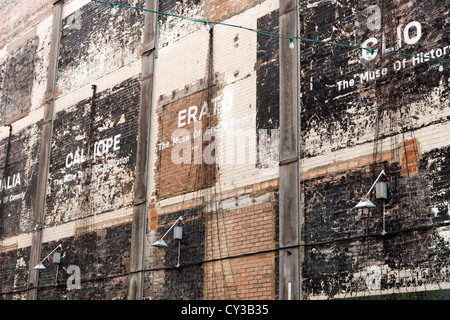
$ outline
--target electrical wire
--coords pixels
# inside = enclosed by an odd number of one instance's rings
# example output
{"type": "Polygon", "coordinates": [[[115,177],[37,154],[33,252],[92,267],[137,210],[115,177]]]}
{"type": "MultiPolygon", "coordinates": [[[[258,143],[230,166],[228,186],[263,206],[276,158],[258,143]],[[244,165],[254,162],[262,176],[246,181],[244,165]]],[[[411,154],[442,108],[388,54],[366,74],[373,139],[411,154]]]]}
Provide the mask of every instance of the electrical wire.
{"type": "MultiPolygon", "coordinates": [[[[32,224],[30,225],[0,225],[0,228],[17,227],[32,227],[36,228],[41,227],[45,227],[45,225],[38,222],[38,221],[25,217],[23,217],[25,223],[26,222],[32,222],[32,224]]],[[[14,212],[12,211],[8,211],[8,215],[7,216],[9,217],[13,215],[21,217],[23,216],[19,213],[14,212]]]]}
{"type": "MultiPolygon", "coordinates": [[[[151,10],[130,6],[122,4],[96,0],[90,0],[98,3],[107,4],[113,6],[119,6],[128,8],[162,15],[175,17],[195,22],[203,23],[207,25],[212,24],[220,25],[242,29],[264,35],[284,39],[288,39],[292,42],[293,39],[310,42],[330,45],[354,49],[366,50],[372,53],[399,55],[410,57],[417,57],[419,56],[392,51],[383,51],[370,49],[362,47],[325,41],[304,38],[295,36],[276,34],[241,26],[227,23],[204,20],[191,18],[178,15],[151,10]]],[[[450,222],[397,230],[388,232],[384,235],[376,233],[367,234],[363,235],[336,239],[305,244],[299,244],[291,246],[275,248],[225,257],[215,258],[178,266],[179,268],[184,267],[218,261],[226,260],[259,254],[294,248],[303,247],[318,246],[345,241],[349,241],[370,238],[368,237],[382,238],[405,232],[410,232],[426,230],[442,227],[450,225],[450,222]]],[[[157,268],[145,269],[121,274],[83,279],[82,282],[95,281],[102,280],[130,275],[139,272],[146,272],[157,271],[167,269],[173,269],[176,267],[159,267],[157,268]]],[[[1,292],[1,294],[15,293],[28,290],[33,288],[25,288],[8,292],[1,292]]],[[[440,63],[441,67],[445,63],[450,62],[450,60],[445,61],[432,58],[427,59],[440,63]]],[[[50,286],[38,286],[34,288],[54,287],[56,285],[61,285],[61,283],[50,286]]]]}
{"type": "MultiPolygon", "coordinates": [[[[81,279],[81,282],[87,282],[111,279],[130,275],[142,272],[151,272],[165,270],[179,270],[180,268],[187,267],[226,260],[233,259],[274,252],[302,247],[319,246],[340,242],[358,240],[364,240],[368,238],[387,238],[390,236],[408,232],[413,232],[433,229],[441,227],[450,226],[450,222],[442,223],[417,227],[413,228],[401,229],[394,231],[387,232],[386,234],[377,233],[365,234],[363,235],[336,239],[325,241],[303,244],[298,244],[287,246],[251,252],[245,253],[224,257],[216,258],[183,264],[179,266],[157,267],[153,268],[137,270],[119,274],[111,275],[107,275],[99,277],[85,278],[81,279]]],[[[37,289],[50,287],[60,286],[64,284],[61,282],[56,285],[54,284],[50,285],[38,286],[14,290],[6,292],[0,292],[0,295],[17,293],[33,289],[37,289]]]]}
{"type": "MultiPolygon", "coordinates": [[[[169,16],[195,22],[202,23],[208,26],[212,24],[225,26],[242,29],[264,35],[281,39],[289,39],[292,44],[294,39],[309,42],[324,44],[347,48],[365,50],[372,54],[375,53],[384,54],[399,55],[408,57],[413,58],[422,58],[424,57],[415,55],[392,51],[384,51],[376,49],[371,49],[363,47],[352,45],[338,43],[305,38],[293,35],[289,35],[277,34],[255,29],[238,25],[221,22],[199,19],[187,17],[179,15],[136,7],[131,6],[119,3],[110,2],[97,0],[91,0],[91,1],[103,4],[110,5],[113,9],[115,6],[119,6],[140,11],[148,12],[166,16],[169,16]]],[[[446,63],[450,63],[450,60],[440,60],[435,58],[427,57],[428,60],[432,60],[439,63],[441,67],[446,63]]]]}

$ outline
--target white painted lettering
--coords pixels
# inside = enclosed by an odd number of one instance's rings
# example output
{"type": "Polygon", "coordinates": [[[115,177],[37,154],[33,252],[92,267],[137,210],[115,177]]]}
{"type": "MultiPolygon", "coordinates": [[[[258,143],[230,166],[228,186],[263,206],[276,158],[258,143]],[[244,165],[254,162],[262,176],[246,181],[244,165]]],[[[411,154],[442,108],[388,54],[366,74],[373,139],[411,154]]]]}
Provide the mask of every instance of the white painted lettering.
{"type": "Polygon", "coordinates": [[[73,155],[74,154],[70,153],[66,156],[66,168],[68,168],[72,167],[73,163],[72,161],[73,161],[73,155]],[[71,160],[69,160],[70,158],[71,160]]]}
{"type": "Polygon", "coordinates": [[[120,144],[119,146],[121,135],[122,134],[116,134],[118,135],[114,136],[114,142],[113,151],[117,151],[120,150],[120,144]]]}
{"type": "Polygon", "coordinates": [[[196,118],[195,117],[198,110],[198,107],[194,105],[195,106],[190,106],[188,109],[188,120],[187,122],[189,125],[192,119],[194,123],[196,120],[196,118]]]}
{"type": "Polygon", "coordinates": [[[201,120],[201,119],[205,114],[207,117],[211,117],[210,116],[208,105],[205,101],[204,103],[199,116],[199,120],[201,120]]]}
{"type": "Polygon", "coordinates": [[[375,45],[378,44],[378,40],[376,38],[372,37],[363,42],[362,47],[363,48],[365,48],[362,51],[362,55],[365,60],[370,60],[374,59],[377,55],[378,54],[376,50],[374,50],[371,52],[370,53],[367,49],[366,51],[368,45],[371,44],[375,45]]]}
{"type": "Polygon", "coordinates": [[[409,23],[408,23],[405,28],[404,31],[404,42],[411,45],[417,43],[420,39],[422,35],[422,33],[421,24],[417,21],[413,21],[409,23]],[[410,37],[410,30],[411,28],[415,28],[416,30],[416,35],[412,37],[410,37]]]}
{"type": "Polygon", "coordinates": [[[186,109],[179,111],[178,114],[178,127],[181,127],[186,125],[187,124],[183,121],[186,119],[186,109]]]}

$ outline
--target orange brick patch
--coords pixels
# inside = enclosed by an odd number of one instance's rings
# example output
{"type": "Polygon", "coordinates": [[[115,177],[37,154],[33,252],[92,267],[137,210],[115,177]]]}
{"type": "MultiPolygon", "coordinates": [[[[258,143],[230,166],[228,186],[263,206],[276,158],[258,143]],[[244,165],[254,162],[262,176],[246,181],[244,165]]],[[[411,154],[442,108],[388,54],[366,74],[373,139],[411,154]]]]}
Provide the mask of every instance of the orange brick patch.
{"type": "Polygon", "coordinates": [[[209,19],[212,21],[222,21],[227,18],[233,15],[241,12],[245,9],[253,6],[262,2],[262,0],[211,0],[210,3],[209,19]]]}
{"type": "Polygon", "coordinates": [[[419,145],[417,140],[408,140],[403,144],[399,147],[403,150],[401,157],[401,172],[400,172],[402,176],[409,175],[414,175],[418,173],[419,165],[418,161],[419,161],[418,157],[419,153],[419,145]]]}
{"type": "MultiPolygon", "coordinates": [[[[377,155],[376,160],[377,162],[381,162],[385,161],[390,162],[398,161],[401,165],[401,175],[413,175],[417,174],[419,169],[420,147],[419,143],[416,138],[415,140],[408,140],[398,146],[397,151],[393,151],[389,150],[377,155]],[[399,154],[400,159],[396,159],[396,154],[399,154]]],[[[306,180],[321,177],[332,174],[336,174],[353,168],[366,166],[374,162],[374,155],[367,155],[367,156],[351,159],[350,160],[337,163],[333,162],[326,166],[318,167],[300,174],[300,180],[306,180]]]]}

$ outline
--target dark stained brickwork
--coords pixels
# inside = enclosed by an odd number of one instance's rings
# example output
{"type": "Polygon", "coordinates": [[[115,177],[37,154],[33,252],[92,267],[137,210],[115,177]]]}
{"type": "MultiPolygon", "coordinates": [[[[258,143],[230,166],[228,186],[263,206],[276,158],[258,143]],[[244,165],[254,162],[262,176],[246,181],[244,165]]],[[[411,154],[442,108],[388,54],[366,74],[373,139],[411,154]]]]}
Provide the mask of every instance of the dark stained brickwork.
{"type": "Polygon", "coordinates": [[[2,295],[0,295],[0,300],[10,300],[21,295],[19,294],[13,295],[12,293],[20,289],[26,288],[28,276],[29,260],[30,248],[17,249],[11,248],[13,249],[0,253],[0,285],[2,289],[2,295]]]}
{"type": "Polygon", "coordinates": [[[34,229],[33,214],[33,209],[35,205],[36,184],[38,171],[39,138],[41,133],[40,125],[37,123],[19,131],[14,130],[14,124],[12,127],[11,136],[0,141],[0,164],[1,162],[0,173],[1,185],[0,192],[3,201],[0,204],[0,235],[4,237],[21,234],[23,232],[28,232],[34,229]]]}
{"type": "Polygon", "coordinates": [[[55,115],[50,172],[51,191],[47,199],[48,211],[45,224],[52,225],[73,220],[83,216],[102,213],[118,209],[131,204],[134,182],[134,173],[136,158],[137,124],[138,114],[140,85],[137,79],[131,79],[105,91],[96,93],[92,98],[84,100],[72,107],[60,112],[55,115]]]}
{"type": "MultiPolygon", "coordinates": [[[[259,148],[261,139],[260,134],[260,130],[264,130],[268,137],[271,137],[272,129],[279,129],[279,45],[279,39],[275,37],[270,37],[259,33],[257,36],[258,45],[257,52],[257,61],[254,68],[257,72],[257,97],[256,106],[257,112],[256,119],[257,141],[258,151],[257,165],[260,166],[268,159],[264,159],[264,155],[259,148]]],[[[279,32],[278,23],[278,18],[279,12],[277,10],[265,16],[258,19],[258,30],[264,30],[275,34],[279,32]]],[[[270,148],[270,146],[265,147],[270,148]]]]}
{"type": "MultiPolygon", "coordinates": [[[[374,59],[369,61],[362,58],[362,50],[310,42],[301,41],[301,65],[302,111],[301,124],[305,146],[304,156],[309,157],[371,141],[375,138],[378,129],[380,136],[387,136],[401,132],[402,127],[418,129],[447,119],[438,115],[448,104],[449,90],[444,84],[448,82],[448,72],[439,73],[438,63],[428,62],[416,63],[410,58],[397,55],[379,54],[374,59]],[[384,130],[377,128],[377,119],[384,124],[384,130]],[[401,60],[401,69],[396,71],[395,67],[397,60],[401,60]],[[428,122],[425,116],[435,114],[435,118],[428,122]],[[353,79],[354,86],[344,84],[344,79],[348,82],[353,79]],[[386,74],[382,75],[382,69],[386,67],[386,74]],[[407,60],[403,68],[403,58],[407,60]]],[[[386,2],[385,7],[379,4],[381,15],[380,27],[371,29],[372,14],[367,14],[367,8],[377,3],[369,1],[306,1],[300,10],[301,37],[361,47],[367,39],[374,38],[379,42],[376,46],[369,42],[368,48],[382,50],[382,40],[384,32],[385,51],[396,51],[408,54],[424,54],[440,49],[441,59],[448,59],[450,52],[447,47],[445,58],[443,48],[449,45],[448,32],[449,24],[445,17],[448,10],[440,1],[427,2],[427,9],[423,11],[423,3],[415,1],[406,1],[386,2]],[[421,24],[421,38],[414,44],[406,44],[403,40],[400,48],[397,43],[397,27],[401,27],[401,39],[404,39],[404,29],[409,23],[415,21],[421,24]]],[[[407,29],[410,38],[414,38],[417,28],[411,26],[407,29]]]]}
{"type": "MultiPolygon", "coordinates": [[[[438,72],[438,63],[417,58],[379,53],[373,60],[363,59],[374,52],[300,40],[295,43],[300,46],[300,119],[301,177],[301,271],[303,299],[364,298],[377,295],[392,298],[407,291],[412,299],[448,297],[448,290],[436,294],[441,285],[448,289],[450,225],[448,197],[450,190],[450,149],[440,135],[448,125],[449,75],[447,63],[443,72],[438,72]],[[383,168],[387,173],[388,199],[384,202],[371,194],[370,198],[378,207],[366,211],[353,208],[383,168]]],[[[279,44],[280,38],[215,27],[211,55],[207,56],[208,38],[203,24],[159,14],[154,100],[150,147],[149,198],[147,219],[140,231],[145,234],[144,269],[144,299],[276,299],[279,295],[278,245],[279,239],[277,168],[267,180],[257,171],[198,165],[172,163],[172,134],[179,126],[177,112],[232,91],[236,115],[256,106],[257,143],[263,139],[259,130],[276,131],[279,125],[279,44]],[[151,247],[181,215],[183,219],[183,241],[174,240],[171,232],[165,238],[168,248],[151,247]],[[215,77],[214,88],[206,94],[207,77],[215,77]],[[205,57],[212,60],[215,70],[207,70],[205,57]],[[200,65],[202,69],[195,77],[189,72],[200,65]],[[241,49],[245,60],[231,55],[241,49]],[[176,55],[192,58],[191,65],[176,55]],[[159,149],[162,142],[169,142],[170,147],[159,149]],[[182,63],[171,65],[171,57],[182,63]]],[[[61,262],[58,266],[48,259],[36,285],[38,300],[104,300],[127,299],[133,222],[133,199],[138,131],[139,112],[141,92],[140,79],[144,12],[119,7],[115,18],[109,14],[111,6],[90,1],[78,8],[75,0],[68,2],[62,24],[48,182],[40,258],[61,244],[61,262]],[[80,289],[71,286],[73,268],[80,270],[80,289]]],[[[13,123],[11,136],[0,130],[0,176],[3,201],[0,208],[0,299],[26,299],[33,231],[32,215],[37,206],[35,199],[43,114],[37,94],[43,94],[48,51],[51,41],[51,20],[41,24],[36,20],[28,30],[7,31],[0,36],[0,102],[0,124],[13,123]],[[23,31],[23,37],[3,43],[23,31]]],[[[369,40],[367,48],[450,58],[449,7],[440,1],[306,0],[299,2],[300,37],[358,46],[369,40]]],[[[280,21],[276,1],[160,0],[158,10],[193,18],[227,21],[278,34],[280,21]]],[[[4,16],[17,6],[32,0],[7,1],[4,16]]],[[[145,0],[118,0],[126,5],[145,7],[145,0]]],[[[220,112],[200,129],[216,124],[224,114],[220,112]]],[[[193,124],[183,126],[192,137],[193,124]]],[[[256,168],[266,169],[260,157],[256,168]]]]}
{"type": "Polygon", "coordinates": [[[31,105],[31,94],[33,86],[33,81],[35,77],[36,50],[39,43],[39,38],[34,38],[20,48],[11,53],[8,57],[0,66],[0,124],[4,124],[9,123],[23,116],[30,111],[31,105]]]}
{"type": "MultiPolygon", "coordinates": [[[[119,69],[140,58],[141,42],[144,15],[141,11],[123,8],[119,8],[116,17],[110,15],[111,6],[90,2],[64,19],[61,37],[61,49],[59,54],[58,77],[59,94],[65,94],[83,85],[89,84],[84,81],[88,80],[93,81],[119,69]]],[[[144,6],[144,0],[125,2],[129,5],[144,6]]]]}
{"type": "Polygon", "coordinates": [[[146,274],[144,296],[154,299],[172,300],[201,299],[203,298],[203,280],[204,278],[202,261],[204,260],[205,248],[205,231],[202,207],[196,207],[194,208],[175,212],[159,217],[159,228],[155,231],[160,238],[181,215],[184,223],[178,225],[183,226],[183,238],[181,241],[173,239],[173,233],[168,234],[164,239],[168,246],[164,248],[151,247],[155,256],[152,262],[150,269],[158,269],[146,274]],[[180,268],[176,268],[178,261],[178,249],[180,253],[179,260],[180,268]]]}
{"type": "MultiPolygon", "coordinates": [[[[164,47],[184,37],[188,34],[197,30],[203,26],[199,23],[165,15],[158,15],[158,22],[160,30],[159,46],[164,47]]],[[[177,15],[190,17],[196,19],[201,19],[205,18],[205,2],[200,0],[185,0],[181,1],[173,0],[161,0],[159,3],[159,11],[177,15]]]]}
{"type": "Polygon", "coordinates": [[[300,29],[301,37],[361,47],[368,38],[367,48],[405,53],[416,57],[378,53],[373,60],[364,59],[363,54],[374,54],[372,52],[301,40],[301,142],[303,158],[310,162],[328,156],[331,162],[337,152],[346,153],[346,162],[330,163],[317,169],[320,174],[302,181],[304,193],[304,220],[302,231],[305,248],[302,269],[304,298],[350,298],[362,293],[366,296],[405,290],[423,291],[449,280],[442,261],[448,261],[448,200],[449,182],[448,147],[435,148],[430,151],[422,152],[432,138],[424,133],[418,138],[418,130],[448,122],[447,114],[449,93],[448,82],[448,71],[438,72],[438,63],[421,59],[424,54],[447,61],[450,54],[448,37],[449,31],[448,8],[439,1],[422,2],[405,0],[384,2],[343,0],[339,1],[305,1],[300,8],[300,29]],[[383,202],[372,193],[370,199],[378,206],[368,211],[353,208],[371,186],[383,168],[386,172],[389,198],[385,203],[384,221],[387,234],[383,236],[383,202]],[[374,153],[364,154],[359,148],[345,149],[370,144],[374,153]]]}
{"type": "Polygon", "coordinates": [[[445,265],[450,253],[446,231],[448,227],[440,227],[439,223],[446,223],[450,221],[447,202],[441,196],[449,192],[448,173],[448,164],[449,150],[446,148],[423,154],[420,164],[420,174],[410,177],[401,175],[399,165],[384,163],[377,168],[362,167],[344,171],[339,171],[331,175],[303,181],[305,193],[305,218],[303,228],[303,240],[306,246],[302,270],[304,293],[307,298],[322,294],[331,299],[337,295],[348,297],[357,292],[367,290],[367,282],[366,269],[373,264],[384,268],[380,278],[380,289],[387,291],[402,287],[417,287],[448,281],[448,274],[441,271],[446,269],[445,265]],[[389,176],[388,185],[389,199],[385,200],[385,230],[387,234],[383,236],[383,201],[372,194],[371,200],[378,206],[369,211],[354,208],[359,199],[370,187],[375,178],[372,172],[379,172],[383,166],[389,176]]]}
{"type": "Polygon", "coordinates": [[[128,283],[126,275],[129,270],[129,251],[131,231],[131,224],[123,224],[118,226],[101,229],[74,237],[66,238],[44,244],[41,255],[48,255],[58,244],[62,245],[60,265],[52,263],[52,256],[45,264],[45,272],[41,271],[38,292],[38,300],[99,300],[126,299],[128,283]],[[80,273],[80,285],[79,289],[73,289],[74,280],[73,266],[79,267],[80,273]]]}

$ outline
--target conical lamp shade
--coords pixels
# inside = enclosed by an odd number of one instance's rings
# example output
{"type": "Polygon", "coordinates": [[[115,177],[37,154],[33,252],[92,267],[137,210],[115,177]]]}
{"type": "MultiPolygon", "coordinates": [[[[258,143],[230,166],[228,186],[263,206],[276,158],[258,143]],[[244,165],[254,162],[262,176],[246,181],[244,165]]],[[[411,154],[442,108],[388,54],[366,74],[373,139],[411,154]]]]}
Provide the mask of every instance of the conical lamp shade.
{"type": "Polygon", "coordinates": [[[161,247],[168,247],[168,246],[163,239],[161,239],[152,244],[152,246],[161,247]]]}
{"type": "Polygon", "coordinates": [[[40,263],[37,265],[32,269],[46,269],[46,268],[42,263],[40,263]]]}
{"type": "Polygon", "coordinates": [[[362,200],[354,207],[357,208],[373,208],[377,207],[368,199],[364,199],[366,200],[362,200]]]}

